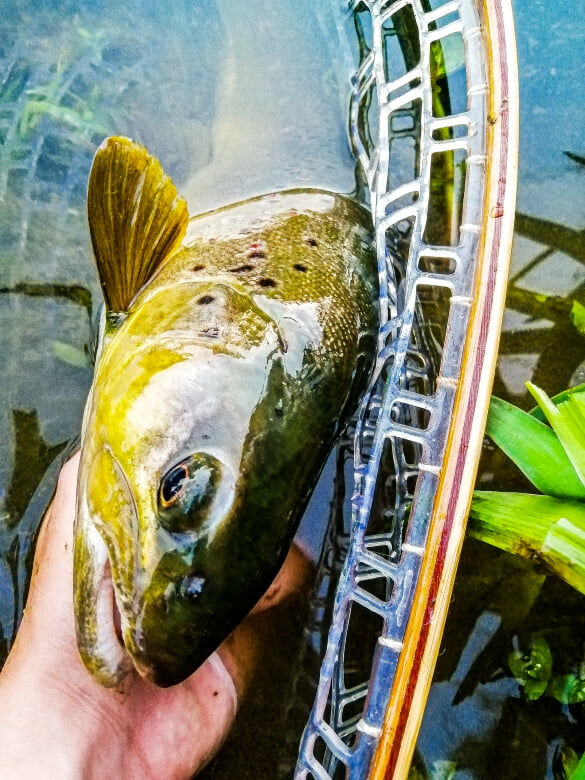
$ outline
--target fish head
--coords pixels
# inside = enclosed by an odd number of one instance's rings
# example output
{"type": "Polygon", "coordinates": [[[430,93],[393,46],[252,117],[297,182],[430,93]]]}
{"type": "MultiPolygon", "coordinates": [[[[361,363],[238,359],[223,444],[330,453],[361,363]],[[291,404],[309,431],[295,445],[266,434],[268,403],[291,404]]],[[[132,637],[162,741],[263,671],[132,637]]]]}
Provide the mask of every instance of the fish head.
{"type": "MultiPolygon", "coordinates": [[[[226,572],[229,535],[240,513],[238,474],[245,419],[245,391],[240,400],[210,389],[225,381],[220,358],[218,367],[205,368],[203,360],[167,362],[158,354],[156,364],[165,368],[153,372],[143,354],[130,361],[100,385],[98,374],[92,409],[88,417],[80,469],[75,545],[74,585],[78,645],[85,664],[105,685],[116,685],[133,666],[143,676],[162,686],[177,683],[195,670],[234,626],[225,622],[226,605],[233,601],[232,584],[226,572]]],[[[247,610],[236,610],[239,620],[247,610]]]]}

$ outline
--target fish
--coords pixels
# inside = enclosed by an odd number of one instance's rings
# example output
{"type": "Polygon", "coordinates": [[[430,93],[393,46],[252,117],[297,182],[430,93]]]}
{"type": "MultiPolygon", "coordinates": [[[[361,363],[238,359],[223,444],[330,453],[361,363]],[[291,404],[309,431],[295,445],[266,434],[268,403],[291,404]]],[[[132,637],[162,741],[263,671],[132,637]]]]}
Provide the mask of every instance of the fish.
{"type": "Polygon", "coordinates": [[[372,371],[378,328],[378,277],[369,212],[349,197],[320,190],[288,190],[254,198],[190,218],[186,204],[158,160],[139,144],[124,137],[109,137],[98,149],[90,172],[87,199],[89,229],[104,300],[93,379],[84,414],[74,537],[74,607],[78,649],[86,667],[104,686],[119,686],[131,670],[162,687],[177,684],[194,672],[244,618],[268,588],[285,559],[299,521],[334,440],[357,403],[372,371]]]}

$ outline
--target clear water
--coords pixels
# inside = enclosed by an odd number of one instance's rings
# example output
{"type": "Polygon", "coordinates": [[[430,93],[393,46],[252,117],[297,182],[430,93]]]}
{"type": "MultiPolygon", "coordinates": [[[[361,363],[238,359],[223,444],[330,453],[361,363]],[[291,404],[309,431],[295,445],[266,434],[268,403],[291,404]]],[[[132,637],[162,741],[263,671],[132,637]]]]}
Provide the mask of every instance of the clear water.
{"type": "MultiPolygon", "coordinates": [[[[490,549],[469,539],[464,547],[440,655],[418,744],[418,764],[439,771],[441,761],[448,761],[457,778],[560,778],[558,752],[569,745],[580,754],[585,750],[584,705],[565,706],[548,697],[526,704],[505,660],[516,644],[525,650],[533,636],[544,636],[551,646],[555,674],[578,673],[584,657],[585,622],[583,598],[559,581],[545,578],[537,567],[490,549]]],[[[584,67],[582,39],[585,22],[585,7],[563,0],[551,4],[539,0],[513,0],[520,70],[521,123],[517,217],[510,282],[494,394],[529,409],[533,406],[523,383],[530,379],[551,393],[584,380],[585,341],[572,326],[568,313],[571,300],[585,298],[585,198],[585,168],[565,156],[564,151],[585,155],[583,101],[576,97],[575,87],[582,82],[584,67]]],[[[483,489],[530,490],[529,485],[503,455],[485,446],[477,485],[483,489]]]]}
{"type": "MultiPolygon", "coordinates": [[[[340,3],[276,0],[244,0],[159,3],[152,0],[61,2],[0,0],[0,511],[0,654],[6,653],[21,613],[34,536],[67,446],[76,437],[90,379],[91,321],[101,300],[85,224],[84,193],[93,150],[106,134],[119,133],[137,138],[158,155],[195,212],[258,193],[293,186],[316,186],[348,192],[354,188],[354,166],[346,140],[349,77],[354,66],[341,26],[340,3]]],[[[569,1],[515,0],[521,83],[520,211],[512,262],[512,279],[495,390],[500,396],[529,406],[523,383],[531,378],[550,392],[585,378],[583,341],[570,325],[567,300],[585,298],[582,265],[585,260],[585,169],[562,154],[566,150],[585,156],[582,103],[575,87],[583,82],[582,34],[585,9],[569,1]]],[[[575,671],[583,659],[584,614],[582,597],[525,564],[470,541],[465,547],[436,676],[418,746],[417,761],[429,770],[440,761],[452,761],[460,778],[552,778],[555,750],[564,744],[585,751],[582,707],[565,708],[550,698],[526,705],[505,663],[514,641],[524,646],[536,632],[550,641],[557,672],[575,671]]],[[[283,732],[271,728],[282,693],[282,671],[291,665],[287,643],[281,652],[266,658],[253,700],[225,754],[208,770],[208,777],[270,777],[275,774],[274,749],[283,732]]],[[[480,486],[509,490],[526,486],[501,455],[487,448],[480,469],[480,486]]],[[[292,604],[284,622],[291,637],[299,636],[304,614],[301,600],[292,604]]],[[[327,504],[330,471],[316,501],[327,504]]]]}

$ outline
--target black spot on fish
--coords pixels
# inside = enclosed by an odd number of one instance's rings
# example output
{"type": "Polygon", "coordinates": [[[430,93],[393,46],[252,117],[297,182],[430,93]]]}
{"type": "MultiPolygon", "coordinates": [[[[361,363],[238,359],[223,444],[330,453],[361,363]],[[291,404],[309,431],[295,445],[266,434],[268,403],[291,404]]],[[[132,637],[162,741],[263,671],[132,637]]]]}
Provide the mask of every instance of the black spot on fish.
{"type": "Polygon", "coordinates": [[[308,245],[312,247],[317,247],[318,245],[318,243],[316,239],[312,237],[309,237],[305,239],[305,240],[308,245]]]}
{"type": "Polygon", "coordinates": [[[228,269],[230,273],[239,273],[248,272],[252,270],[253,270],[253,265],[248,264],[244,264],[242,265],[234,268],[228,269]]]}
{"type": "Polygon", "coordinates": [[[211,303],[215,300],[214,296],[209,295],[205,295],[203,296],[197,300],[197,304],[202,305],[210,304],[211,303]]]}
{"type": "Polygon", "coordinates": [[[307,271],[307,267],[300,263],[296,263],[294,266],[294,269],[300,272],[305,272],[307,271]]]}
{"type": "Polygon", "coordinates": [[[194,266],[193,266],[192,270],[193,272],[197,272],[205,269],[205,265],[203,264],[198,264],[194,266]]]}
{"type": "Polygon", "coordinates": [[[272,279],[268,278],[263,278],[259,280],[258,284],[263,287],[268,287],[272,288],[276,286],[276,282],[272,279]]]}

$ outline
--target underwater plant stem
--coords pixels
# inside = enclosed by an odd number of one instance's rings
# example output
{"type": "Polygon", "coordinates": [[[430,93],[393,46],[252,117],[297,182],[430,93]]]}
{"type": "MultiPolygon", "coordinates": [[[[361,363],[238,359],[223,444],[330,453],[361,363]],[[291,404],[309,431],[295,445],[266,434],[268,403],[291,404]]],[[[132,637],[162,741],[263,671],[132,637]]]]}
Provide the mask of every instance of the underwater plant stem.
{"type": "MultiPolygon", "coordinates": [[[[440,192],[443,202],[443,208],[448,216],[449,236],[450,242],[456,244],[459,238],[458,234],[457,205],[455,201],[455,177],[456,171],[453,151],[449,151],[441,156],[442,164],[436,177],[432,179],[431,186],[436,192],[435,198],[440,192]]],[[[439,41],[430,46],[430,64],[433,84],[432,97],[432,112],[434,117],[443,118],[451,113],[449,96],[448,94],[447,73],[443,51],[439,41]]],[[[453,133],[452,128],[444,127],[439,130],[439,140],[451,140],[453,133]]]]}

